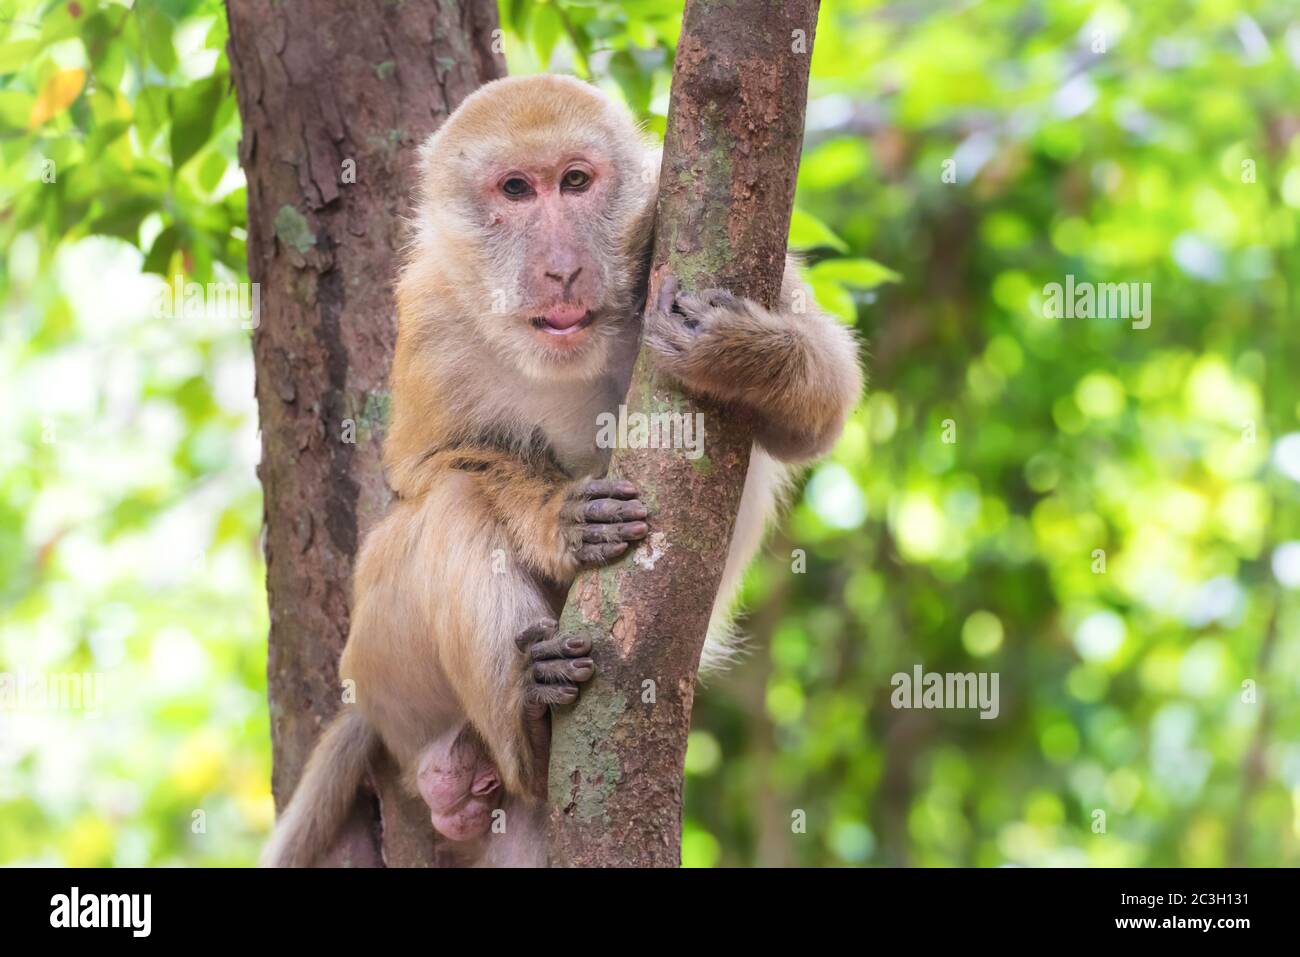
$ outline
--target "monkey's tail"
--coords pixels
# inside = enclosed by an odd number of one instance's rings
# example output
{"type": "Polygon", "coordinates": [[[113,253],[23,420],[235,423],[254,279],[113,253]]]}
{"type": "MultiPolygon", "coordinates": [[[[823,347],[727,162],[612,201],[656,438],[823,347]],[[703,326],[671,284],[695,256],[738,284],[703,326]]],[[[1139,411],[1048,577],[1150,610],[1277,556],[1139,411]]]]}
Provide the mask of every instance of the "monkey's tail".
{"type": "Polygon", "coordinates": [[[289,804],[277,822],[273,833],[262,853],[259,864],[264,867],[307,867],[328,848],[350,812],[378,741],[377,734],[357,710],[349,708],[341,712],[329,726],[315,747],[289,804]]]}

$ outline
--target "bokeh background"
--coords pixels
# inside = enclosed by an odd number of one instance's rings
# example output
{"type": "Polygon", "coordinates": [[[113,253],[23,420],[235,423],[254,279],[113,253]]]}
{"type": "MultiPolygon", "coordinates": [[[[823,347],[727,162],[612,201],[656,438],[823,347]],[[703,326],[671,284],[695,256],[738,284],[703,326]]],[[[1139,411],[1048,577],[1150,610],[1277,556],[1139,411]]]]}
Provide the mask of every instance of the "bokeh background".
{"type": "MultiPolygon", "coordinates": [[[[870,340],[872,391],[829,460],[813,469],[746,588],[751,652],[699,696],[688,756],[685,862],[694,865],[1293,865],[1300,861],[1300,348],[1294,280],[1300,275],[1300,3],[1210,0],[888,3],[823,0],[793,234],[820,300],[870,340]],[[1000,714],[893,709],[891,675],[914,669],[1000,674],[1000,714]],[[1152,284],[1152,324],[1048,317],[1042,287],[1065,279],[1152,284]]],[[[0,2],[0,674],[103,674],[103,713],[0,707],[0,863],[249,865],[272,820],[256,425],[249,334],[227,316],[158,317],[154,303],[175,271],[197,281],[246,279],[238,117],[229,87],[224,12],[217,0],[0,2]]],[[[566,71],[593,78],[662,133],[680,1],[501,3],[510,72],[566,71]]]]}

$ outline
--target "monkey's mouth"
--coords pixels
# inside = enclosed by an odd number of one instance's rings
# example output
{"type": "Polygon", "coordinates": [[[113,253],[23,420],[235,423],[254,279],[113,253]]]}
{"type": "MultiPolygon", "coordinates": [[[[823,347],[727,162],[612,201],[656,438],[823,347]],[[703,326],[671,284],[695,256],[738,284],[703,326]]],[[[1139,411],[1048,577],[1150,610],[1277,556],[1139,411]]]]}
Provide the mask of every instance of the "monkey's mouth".
{"type": "Polygon", "coordinates": [[[589,326],[594,319],[594,313],[579,306],[566,304],[548,309],[543,315],[533,317],[529,320],[534,328],[549,335],[562,337],[572,335],[589,326]]]}

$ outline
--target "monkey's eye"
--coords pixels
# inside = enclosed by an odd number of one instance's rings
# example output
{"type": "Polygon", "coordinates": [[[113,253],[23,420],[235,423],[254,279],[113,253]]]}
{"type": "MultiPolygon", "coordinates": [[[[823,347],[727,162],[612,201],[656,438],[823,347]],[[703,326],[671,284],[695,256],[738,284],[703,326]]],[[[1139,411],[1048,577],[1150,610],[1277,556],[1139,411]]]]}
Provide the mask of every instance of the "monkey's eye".
{"type": "Polygon", "coordinates": [[[591,181],[590,175],[583,170],[578,168],[574,168],[567,171],[562,180],[562,188],[569,191],[578,192],[584,191],[591,181]]]}
{"type": "Polygon", "coordinates": [[[528,182],[521,177],[511,177],[503,181],[500,188],[506,196],[515,199],[522,198],[531,194],[532,190],[528,182]]]}

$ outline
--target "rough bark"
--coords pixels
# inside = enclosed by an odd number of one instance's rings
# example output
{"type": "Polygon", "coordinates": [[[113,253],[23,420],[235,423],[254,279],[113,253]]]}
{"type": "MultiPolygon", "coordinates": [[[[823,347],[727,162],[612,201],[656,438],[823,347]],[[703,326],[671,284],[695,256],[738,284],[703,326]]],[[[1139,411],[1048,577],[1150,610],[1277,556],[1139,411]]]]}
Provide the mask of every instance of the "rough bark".
{"type": "MultiPolygon", "coordinates": [[[[637,363],[627,401],[628,411],[704,413],[706,454],[694,462],[671,450],[615,450],[610,473],[637,481],[652,512],[653,537],[627,561],[580,577],[571,591],[561,630],[591,635],[598,671],[572,710],[555,715],[549,779],[551,863],[563,866],[676,866],[680,863],[683,763],[698,664],[746,473],[752,430],[741,414],[687,397],[656,373],[644,350],[637,363]]],[[[688,0],[675,63],[659,196],[649,303],[654,303],[666,276],[675,276],[685,289],[723,287],[771,306],[779,293],[806,107],[807,81],[819,0],[688,0]]]]}
{"type": "MultiPolygon", "coordinates": [[[[265,550],[270,617],[268,678],[274,761],[273,790],[278,808],[288,802],[316,738],[344,699],[336,668],[348,632],[351,572],[359,541],[366,528],[384,512],[391,498],[381,473],[380,446],[388,409],[386,384],[396,332],[391,287],[414,175],[414,150],[474,88],[505,73],[504,60],[492,50],[497,16],[495,0],[409,0],[396,4],[378,0],[229,0],[229,55],[243,126],[240,156],[248,182],[248,246],[250,278],[261,288],[261,317],[253,341],[262,443],[261,477],[265,503],[265,550]]],[[[362,865],[431,863],[435,857],[427,815],[415,815],[397,796],[390,772],[380,772],[331,856],[330,863],[362,865]]]]}

